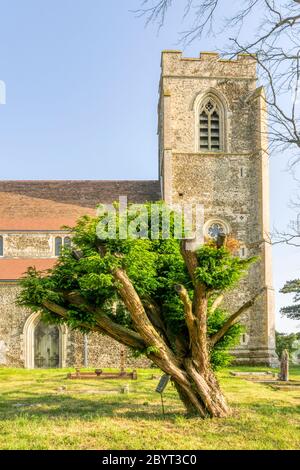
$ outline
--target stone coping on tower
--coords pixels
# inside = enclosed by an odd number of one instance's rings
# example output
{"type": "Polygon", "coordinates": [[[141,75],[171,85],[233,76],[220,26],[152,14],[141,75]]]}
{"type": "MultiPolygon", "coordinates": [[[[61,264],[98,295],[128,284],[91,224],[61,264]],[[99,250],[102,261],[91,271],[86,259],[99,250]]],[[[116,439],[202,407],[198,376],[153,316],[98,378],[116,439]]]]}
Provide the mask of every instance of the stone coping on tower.
{"type": "Polygon", "coordinates": [[[211,58],[218,59],[218,61],[222,62],[235,63],[242,60],[245,61],[245,60],[250,61],[255,61],[256,63],[256,54],[246,53],[240,53],[236,55],[236,58],[232,59],[221,58],[223,57],[217,52],[211,51],[201,51],[199,55],[199,57],[184,57],[183,55],[183,51],[179,50],[163,50],[161,53],[162,55],[167,54],[174,54],[178,56],[180,56],[180,60],[186,61],[187,60],[197,61],[204,60],[208,60],[211,58]]]}
{"type": "Polygon", "coordinates": [[[203,78],[239,78],[256,79],[257,60],[254,54],[238,54],[234,59],[223,58],[218,52],[201,52],[199,56],[194,58],[190,57],[184,57],[182,51],[174,50],[163,50],[161,56],[162,77],[174,77],[179,76],[203,78]]]}

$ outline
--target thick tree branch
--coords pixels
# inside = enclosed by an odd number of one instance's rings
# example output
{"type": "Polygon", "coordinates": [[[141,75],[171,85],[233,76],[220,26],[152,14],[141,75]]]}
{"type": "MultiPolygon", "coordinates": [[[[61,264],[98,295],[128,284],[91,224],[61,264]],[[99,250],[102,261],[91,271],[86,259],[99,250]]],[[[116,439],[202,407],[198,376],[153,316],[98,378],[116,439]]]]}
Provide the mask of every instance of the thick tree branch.
{"type": "Polygon", "coordinates": [[[237,320],[242,314],[254,305],[256,301],[262,294],[264,290],[263,288],[262,290],[257,293],[252,299],[248,301],[239,308],[235,313],[231,315],[219,331],[212,336],[211,335],[210,342],[210,347],[212,347],[216,345],[223,337],[227,332],[229,329],[237,320]]]}
{"type": "MultiPolygon", "coordinates": [[[[203,338],[202,331],[199,331],[199,326],[200,322],[195,318],[193,311],[193,304],[185,287],[181,285],[176,285],[175,288],[178,293],[180,298],[183,303],[186,323],[188,329],[190,341],[189,342],[189,347],[192,352],[192,356],[196,363],[199,364],[203,363],[203,355],[206,350],[206,346],[203,347],[203,338]]],[[[205,343],[206,341],[206,335],[204,332],[205,336],[205,343]]]]}
{"type": "Polygon", "coordinates": [[[145,311],[144,307],[140,298],[125,271],[121,268],[117,268],[112,273],[117,283],[117,289],[128,311],[130,312],[132,321],[136,329],[143,339],[148,347],[156,348],[157,352],[156,354],[167,361],[172,361],[175,365],[179,367],[180,363],[172,351],[161,337],[159,333],[150,321],[145,311]]]}
{"type": "Polygon", "coordinates": [[[130,313],[134,326],[141,335],[148,346],[154,346],[161,347],[162,343],[162,340],[158,332],[148,318],[141,300],[128,276],[123,269],[118,268],[113,271],[113,275],[117,283],[117,289],[126,307],[130,313]]]}
{"type": "Polygon", "coordinates": [[[186,322],[190,336],[190,337],[192,341],[194,327],[195,319],[195,318],[193,314],[192,301],[191,301],[188,293],[184,286],[180,285],[175,285],[175,289],[178,293],[181,301],[182,301],[184,308],[184,313],[186,322]]]}
{"type": "Polygon", "coordinates": [[[217,308],[221,305],[224,299],[224,295],[222,294],[221,294],[214,300],[210,308],[209,307],[209,312],[210,314],[214,313],[217,308]]]}
{"type": "Polygon", "coordinates": [[[195,271],[198,265],[197,256],[195,252],[187,249],[186,246],[186,241],[182,240],[180,245],[181,251],[182,256],[185,262],[188,272],[193,283],[195,284],[195,271]]]}
{"type": "Polygon", "coordinates": [[[205,286],[198,282],[195,277],[195,271],[198,266],[197,254],[193,251],[187,249],[185,239],[181,243],[181,252],[190,276],[194,285],[194,293],[193,306],[192,306],[194,318],[193,335],[190,340],[194,343],[192,338],[196,338],[197,345],[193,349],[193,359],[198,362],[201,373],[204,371],[204,366],[207,362],[208,357],[207,340],[207,309],[208,303],[207,294],[205,286]]]}
{"type": "Polygon", "coordinates": [[[69,293],[65,293],[64,296],[67,301],[72,305],[83,310],[93,313],[98,326],[108,335],[117,341],[125,344],[130,347],[140,350],[144,350],[146,348],[146,344],[138,333],[114,322],[98,308],[96,308],[88,304],[86,300],[80,296],[77,292],[73,292],[69,293]]]}
{"type": "Polygon", "coordinates": [[[158,330],[166,342],[169,342],[168,333],[167,329],[162,319],[162,317],[161,312],[159,307],[155,302],[148,298],[146,299],[143,298],[142,301],[143,304],[148,317],[153,326],[158,330]]]}
{"type": "MultiPolygon", "coordinates": [[[[42,301],[42,306],[48,310],[63,318],[67,320],[68,318],[68,310],[65,308],[53,302],[46,300],[42,301]]],[[[105,331],[99,326],[95,327],[91,327],[91,325],[84,322],[80,323],[80,327],[86,328],[93,331],[101,333],[105,333],[105,331]]]]}

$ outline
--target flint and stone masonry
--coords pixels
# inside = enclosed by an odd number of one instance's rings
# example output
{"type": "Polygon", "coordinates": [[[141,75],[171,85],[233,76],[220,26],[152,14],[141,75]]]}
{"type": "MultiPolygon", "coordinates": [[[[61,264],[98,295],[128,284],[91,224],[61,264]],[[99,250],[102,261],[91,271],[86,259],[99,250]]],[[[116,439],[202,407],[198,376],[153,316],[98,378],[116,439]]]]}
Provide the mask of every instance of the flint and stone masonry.
{"type": "MultiPolygon", "coordinates": [[[[85,365],[92,367],[118,367],[120,363],[121,346],[108,338],[95,334],[86,336],[63,327],[43,327],[39,315],[17,306],[15,302],[19,289],[18,280],[30,265],[42,270],[50,268],[56,262],[55,241],[59,236],[63,243],[68,234],[62,227],[66,225],[72,226],[82,214],[94,214],[98,203],[110,203],[122,196],[127,196],[129,201],[139,203],[164,199],[169,205],[188,203],[204,205],[205,229],[208,237],[218,229],[231,234],[241,242],[241,256],[258,255],[260,260],[252,268],[250,274],[226,300],[229,307],[234,302],[235,308],[263,288],[262,297],[242,319],[247,329],[234,353],[238,363],[275,365],[277,360],[274,350],[274,309],[270,247],[266,239],[269,229],[269,187],[266,115],[264,90],[256,86],[256,61],[251,55],[241,55],[235,60],[222,60],[216,53],[202,53],[198,59],[183,58],[181,51],[163,51],[162,56],[159,107],[159,181],[0,181],[0,234],[3,251],[0,255],[0,365],[11,367],[81,367],[85,365]],[[214,109],[217,114],[208,118],[200,123],[200,114],[206,109],[209,115],[214,109]]],[[[145,359],[134,360],[128,351],[127,366],[136,367],[150,365],[145,359]]]]}
{"type": "Polygon", "coordinates": [[[227,304],[241,304],[260,290],[264,290],[261,298],[242,320],[248,328],[242,339],[242,343],[235,351],[236,361],[240,363],[267,364],[272,365],[276,363],[274,321],[274,293],[272,285],[271,250],[267,238],[269,231],[269,199],[268,142],[264,88],[257,88],[256,62],[252,55],[241,55],[235,60],[223,60],[215,53],[202,53],[198,59],[183,58],[181,51],[164,51],[162,55],[159,109],[159,164],[163,198],[169,204],[197,203],[204,205],[205,226],[209,235],[209,227],[220,227],[241,242],[241,256],[257,255],[261,259],[252,268],[248,279],[244,280],[237,289],[228,296],[227,304]],[[217,107],[218,115],[218,150],[202,150],[199,119],[204,104],[210,102],[217,107]]]}

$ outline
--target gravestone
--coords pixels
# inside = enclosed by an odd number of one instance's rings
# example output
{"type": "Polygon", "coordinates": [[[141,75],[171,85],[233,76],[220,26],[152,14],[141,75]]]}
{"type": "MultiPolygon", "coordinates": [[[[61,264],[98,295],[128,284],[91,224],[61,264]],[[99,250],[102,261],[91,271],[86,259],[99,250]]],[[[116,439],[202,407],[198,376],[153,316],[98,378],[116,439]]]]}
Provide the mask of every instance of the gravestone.
{"type": "Polygon", "coordinates": [[[287,382],[288,380],[289,382],[289,354],[286,348],[282,353],[281,357],[280,368],[279,380],[287,382]]]}

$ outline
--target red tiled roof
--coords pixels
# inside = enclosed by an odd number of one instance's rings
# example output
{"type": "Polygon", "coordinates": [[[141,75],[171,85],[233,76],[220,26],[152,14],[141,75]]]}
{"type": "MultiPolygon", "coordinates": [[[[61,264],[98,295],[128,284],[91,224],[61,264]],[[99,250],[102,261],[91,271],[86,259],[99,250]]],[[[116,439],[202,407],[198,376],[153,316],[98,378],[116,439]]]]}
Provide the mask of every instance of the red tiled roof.
{"type": "Polygon", "coordinates": [[[141,203],[148,201],[156,201],[161,199],[160,184],[158,180],[135,180],[131,181],[127,180],[120,181],[98,180],[62,180],[52,181],[33,180],[31,181],[0,181],[0,192],[11,193],[39,199],[43,199],[83,207],[94,208],[100,203],[110,203],[122,196],[127,196],[130,202],[141,203]]]}
{"type": "Polygon", "coordinates": [[[50,200],[36,199],[32,197],[22,196],[17,194],[0,192],[0,230],[14,230],[18,231],[25,230],[60,230],[63,225],[74,226],[79,217],[85,214],[95,215],[95,210],[68,204],[57,203],[50,200]]]}
{"type": "Polygon", "coordinates": [[[63,204],[43,199],[38,199],[11,193],[4,193],[0,192],[0,230],[15,230],[19,231],[24,230],[60,230],[63,225],[73,226],[80,217],[85,214],[95,215],[95,210],[84,207],[81,207],[69,204],[63,204]]]}
{"type": "Polygon", "coordinates": [[[22,277],[29,267],[36,267],[37,270],[42,271],[52,268],[57,260],[55,257],[51,259],[0,259],[0,281],[9,280],[17,280],[22,277]]]}
{"type": "Polygon", "coordinates": [[[142,203],[148,201],[155,201],[160,199],[160,189],[158,181],[0,181],[0,230],[58,230],[65,225],[73,226],[81,215],[87,214],[94,215],[98,203],[110,203],[122,196],[127,196],[129,202],[142,203]]]}

